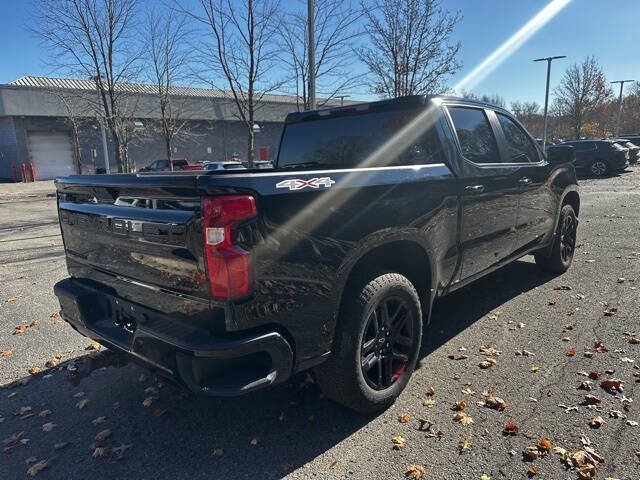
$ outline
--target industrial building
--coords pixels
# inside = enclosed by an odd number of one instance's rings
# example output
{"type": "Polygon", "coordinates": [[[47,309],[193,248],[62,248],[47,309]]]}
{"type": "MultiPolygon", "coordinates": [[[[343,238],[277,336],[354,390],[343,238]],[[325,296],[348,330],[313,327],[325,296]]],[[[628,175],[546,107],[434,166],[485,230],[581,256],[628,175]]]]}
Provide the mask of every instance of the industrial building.
{"type": "MultiPolygon", "coordinates": [[[[43,77],[25,76],[6,84],[0,84],[0,181],[22,181],[22,165],[27,166],[27,177],[32,164],[37,181],[75,173],[100,173],[106,170],[101,128],[97,111],[100,106],[94,81],[43,77]]],[[[236,154],[245,160],[247,152],[247,129],[238,119],[236,104],[228,92],[203,88],[173,87],[171,91],[172,104],[179,107],[179,119],[188,123],[188,134],[177,137],[173,147],[173,158],[187,158],[190,162],[225,160],[236,154]]],[[[128,149],[129,161],[137,170],[167,156],[164,139],[158,128],[160,116],[156,86],[145,84],[124,84],[117,86],[127,93],[126,101],[134,127],[128,149]]],[[[299,99],[294,96],[268,94],[264,96],[255,118],[255,157],[270,160],[275,156],[285,114],[302,109],[299,99]]],[[[106,133],[110,172],[117,172],[115,154],[110,134],[106,133]]]]}

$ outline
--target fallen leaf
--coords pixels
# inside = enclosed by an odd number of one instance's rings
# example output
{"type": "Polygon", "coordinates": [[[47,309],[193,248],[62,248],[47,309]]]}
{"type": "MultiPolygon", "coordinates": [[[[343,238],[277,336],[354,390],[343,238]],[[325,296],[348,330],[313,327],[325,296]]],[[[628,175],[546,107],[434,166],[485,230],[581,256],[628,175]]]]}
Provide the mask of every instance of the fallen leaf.
{"type": "Polygon", "coordinates": [[[52,413],[51,410],[47,409],[43,410],[37,415],[44,418],[52,413]]]}
{"type": "Polygon", "coordinates": [[[448,355],[448,358],[452,360],[463,360],[468,358],[468,356],[464,354],[452,354],[448,355]]]}
{"type": "Polygon", "coordinates": [[[220,457],[224,455],[224,450],[221,448],[214,448],[212,452],[212,456],[220,457]]]}
{"type": "Polygon", "coordinates": [[[468,425],[474,422],[471,416],[464,412],[459,412],[454,415],[453,419],[454,421],[462,424],[463,425],[468,425]]]}
{"type": "Polygon", "coordinates": [[[487,369],[492,367],[494,366],[496,362],[495,359],[491,358],[487,358],[487,359],[481,362],[480,362],[478,366],[483,369],[487,369]]]}
{"type": "Polygon", "coordinates": [[[57,424],[50,422],[49,422],[42,425],[42,431],[47,432],[51,432],[56,425],[57,424]]]}
{"type": "Polygon", "coordinates": [[[532,373],[536,373],[538,372],[540,367],[536,365],[533,365],[530,369],[530,370],[532,373]]]}
{"type": "Polygon", "coordinates": [[[506,436],[514,436],[518,434],[519,430],[518,426],[514,423],[512,422],[508,422],[504,428],[503,431],[503,435],[506,436]]]}
{"type": "Polygon", "coordinates": [[[535,466],[532,465],[528,467],[527,474],[529,477],[533,477],[537,474],[537,470],[535,466]]]}
{"type": "Polygon", "coordinates": [[[406,443],[406,441],[403,436],[398,435],[396,435],[392,437],[393,449],[395,450],[399,450],[404,448],[406,443]]]}
{"type": "Polygon", "coordinates": [[[93,341],[90,345],[85,348],[85,351],[96,351],[100,349],[100,343],[96,342],[98,341],[93,341]]]}
{"type": "Polygon", "coordinates": [[[475,391],[474,391],[467,387],[461,391],[462,394],[469,395],[475,395],[475,391]]]}
{"type": "Polygon", "coordinates": [[[560,291],[568,291],[573,289],[569,286],[565,285],[555,285],[557,286],[553,286],[553,290],[560,291]]]}
{"type": "Polygon", "coordinates": [[[21,431],[11,435],[11,436],[3,440],[3,445],[14,445],[20,441],[24,435],[25,431],[21,431]]]}
{"type": "Polygon", "coordinates": [[[50,360],[46,362],[45,366],[48,368],[53,368],[57,366],[60,361],[64,358],[64,354],[58,354],[54,356],[50,359],[50,360]]]}
{"type": "Polygon", "coordinates": [[[466,450],[471,450],[471,445],[472,435],[468,435],[459,442],[458,447],[460,452],[462,452],[466,450]]]}
{"type": "Polygon", "coordinates": [[[595,380],[599,378],[600,377],[600,373],[599,372],[591,371],[592,372],[588,372],[587,376],[592,379],[595,380]]]}
{"type": "Polygon", "coordinates": [[[527,350],[518,350],[515,352],[516,356],[535,356],[535,354],[534,353],[527,350]]]}
{"type": "Polygon", "coordinates": [[[106,417],[104,416],[100,416],[91,421],[94,426],[96,426],[105,422],[106,421],[106,417]]]}
{"type": "Polygon", "coordinates": [[[30,476],[34,476],[36,475],[43,470],[44,470],[48,468],[52,465],[53,461],[54,460],[51,459],[47,460],[42,460],[34,464],[27,470],[27,474],[30,476]]]}
{"type": "Polygon", "coordinates": [[[419,424],[418,430],[423,431],[429,431],[433,425],[433,424],[434,423],[427,419],[418,419],[419,424]]]}
{"type": "Polygon", "coordinates": [[[412,480],[421,480],[426,476],[426,472],[423,466],[418,464],[412,464],[407,467],[407,469],[404,475],[408,478],[412,480]]]}
{"type": "Polygon", "coordinates": [[[107,439],[107,438],[111,436],[111,432],[112,433],[110,429],[106,429],[101,431],[94,437],[94,441],[98,443],[100,443],[107,439]]]}
{"type": "Polygon", "coordinates": [[[489,346],[484,346],[480,347],[479,352],[484,355],[488,355],[490,356],[497,355],[501,355],[502,351],[497,350],[493,347],[489,346]]]}
{"type": "Polygon", "coordinates": [[[410,421],[411,417],[409,413],[404,413],[400,415],[399,414],[398,421],[400,423],[407,423],[410,421]]]}
{"type": "Polygon", "coordinates": [[[601,403],[601,400],[596,397],[593,395],[586,395],[582,403],[584,405],[596,405],[601,403]]]}
{"type": "Polygon", "coordinates": [[[608,348],[605,347],[601,341],[596,341],[594,345],[594,349],[599,353],[604,353],[608,352],[608,348]]]}
{"type": "Polygon", "coordinates": [[[640,424],[637,421],[627,420],[627,425],[632,426],[637,426],[640,424]]]}
{"type": "Polygon", "coordinates": [[[593,387],[593,382],[588,380],[587,380],[583,382],[582,382],[580,386],[576,388],[579,390],[582,390],[591,391],[593,387]]]}
{"type": "Polygon", "coordinates": [[[632,344],[640,344],[640,339],[637,338],[633,335],[632,334],[629,338],[629,343],[632,344]]]}
{"type": "Polygon", "coordinates": [[[628,357],[624,357],[619,360],[623,363],[634,363],[634,360],[628,357]]]}
{"type": "Polygon", "coordinates": [[[153,403],[153,402],[158,398],[154,396],[150,396],[146,398],[145,398],[142,404],[144,407],[148,407],[152,405],[153,403]]]}
{"type": "Polygon", "coordinates": [[[28,370],[28,374],[29,373],[34,376],[40,373],[40,369],[38,366],[34,366],[28,370]]]}
{"type": "Polygon", "coordinates": [[[574,348],[569,348],[567,352],[567,356],[571,357],[575,356],[576,351],[575,350],[574,348]]]}
{"type": "Polygon", "coordinates": [[[623,283],[625,282],[625,278],[624,277],[620,277],[617,279],[617,283],[623,283]]]}
{"type": "Polygon", "coordinates": [[[504,410],[507,406],[507,403],[501,398],[496,396],[491,392],[485,390],[483,393],[484,401],[484,405],[490,408],[500,411],[504,410]]]}
{"type": "Polygon", "coordinates": [[[602,381],[600,385],[603,389],[610,393],[615,394],[616,392],[621,393],[623,392],[622,380],[614,378],[608,379],[602,381]]]}
{"type": "Polygon", "coordinates": [[[253,436],[250,442],[251,445],[255,446],[259,444],[260,442],[260,437],[256,436],[253,436]]]}
{"type": "Polygon", "coordinates": [[[423,400],[423,406],[430,408],[436,405],[436,401],[430,398],[428,398],[423,400]]]}
{"type": "Polygon", "coordinates": [[[592,418],[589,420],[589,426],[596,429],[601,427],[605,422],[603,418],[601,416],[597,416],[592,418]]]}
{"type": "Polygon", "coordinates": [[[86,398],[82,398],[82,399],[78,401],[75,405],[78,409],[83,409],[89,402],[90,401],[86,398]]]}
{"type": "Polygon", "coordinates": [[[550,450],[551,452],[552,445],[551,441],[547,438],[542,438],[538,441],[537,448],[542,452],[548,453],[550,450]]]}
{"type": "Polygon", "coordinates": [[[483,473],[480,478],[480,480],[491,480],[491,477],[486,474],[483,473]]]}
{"type": "Polygon", "coordinates": [[[606,308],[603,312],[605,317],[606,316],[613,316],[617,314],[618,312],[618,308],[614,307],[610,307],[612,308],[606,308]]]}
{"type": "Polygon", "coordinates": [[[32,411],[32,407],[30,406],[24,406],[20,407],[13,412],[15,416],[22,416],[32,411]]]}
{"type": "Polygon", "coordinates": [[[0,352],[0,357],[7,357],[12,355],[13,351],[10,349],[6,349],[1,351],[0,352]]]}
{"type": "Polygon", "coordinates": [[[110,447],[98,447],[93,450],[93,455],[92,453],[93,458],[104,458],[108,456],[111,452],[111,451],[110,447]]]}
{"type": "Polygon", "coordinates": [[[523,456],[528,460],[533,460],[537,459],[540,455],[540,453],[539,449],[535,446],[527,446],[524,450],[523,452],[523,456]]]}
{"type": "Polygon", "coordinates": [[[37,457],[35,456],[29,456],[25,461],[26,465],[29,465],[33,463],[37,462],[37,457]]]}
{"type": "Polygon", "coordinates": [[[112,448],[112,451],[115,455],[117,460],[122,459],[125,452],[133,446],[133,444],[122,444],[121,442],[120,446],[112,448]]]}
{"type": "Polygon", "coordinates": [[[154,408],[153,415],[156,417],[160,417],[166,413],[167,411],[167,409],[161,408],[156,408],[155,410],[154,408]]]}
{"type": "Polygon", "coordinates": [[[452,410],[457,411],[461,411],[463,410],[468,406],[468,402],[466,400],[462,400],[455,403],[451,408],[452,410]]]}

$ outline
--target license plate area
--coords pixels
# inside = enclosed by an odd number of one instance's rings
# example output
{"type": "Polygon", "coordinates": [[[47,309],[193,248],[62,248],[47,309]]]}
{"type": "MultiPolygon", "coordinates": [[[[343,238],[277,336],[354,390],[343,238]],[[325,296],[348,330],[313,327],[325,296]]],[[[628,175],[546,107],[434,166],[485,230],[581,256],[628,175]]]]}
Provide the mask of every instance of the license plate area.
{"type": "Polygon", "coordinates": [[[106,316],[89,319],[86,323],[88,328],[95,331],[108,340],[120,347],[127,350],[132,350],[135,333],[139,323],[143,317],[143,315],[134,304],[123,300],[119,298],[108,298],[109,308],[106,310],[110,313],[106,316]]]}

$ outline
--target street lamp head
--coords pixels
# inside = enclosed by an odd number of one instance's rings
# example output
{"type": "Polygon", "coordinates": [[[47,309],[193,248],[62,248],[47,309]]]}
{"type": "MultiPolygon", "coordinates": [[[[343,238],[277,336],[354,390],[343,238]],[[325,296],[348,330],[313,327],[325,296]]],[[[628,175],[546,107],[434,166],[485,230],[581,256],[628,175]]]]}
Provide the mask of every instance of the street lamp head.
{"type": "Polygon", "coordinates": [[[631,82],[636,81],[633,79],[630,79],[626,80],[621,80],[609,82],[613,84],[619,83],[622,84],[629,82],[631,82]]]}
{"type": "Polygon", "coordinates": [[[551,61],[556,59],[567,58],[566,56],[562,55],[560,56],[555,56],[540,58],[532,60],[535,62],[544,61],[551,61]]]}

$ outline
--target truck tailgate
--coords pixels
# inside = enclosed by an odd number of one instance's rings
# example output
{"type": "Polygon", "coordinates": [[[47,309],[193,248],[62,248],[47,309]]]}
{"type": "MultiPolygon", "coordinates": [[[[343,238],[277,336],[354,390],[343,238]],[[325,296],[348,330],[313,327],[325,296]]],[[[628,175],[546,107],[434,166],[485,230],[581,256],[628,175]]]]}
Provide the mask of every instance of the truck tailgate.
{"type": "Polygon", "coordinates": [[[200,195],[197,185],[197,175],[108,175],[59,178],[56,183],[57,187],[60,224],[70,273],[74,276],[91,277],[87,272],[93,271],[156,288],[196,298],[209,299],[209,294],[202,252],[203,247],[200,208],[200,195]]]}

